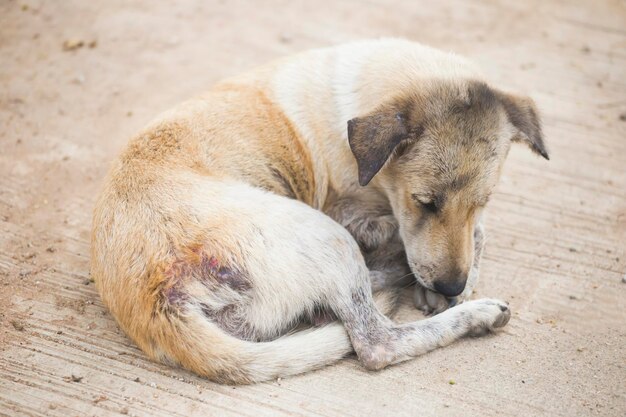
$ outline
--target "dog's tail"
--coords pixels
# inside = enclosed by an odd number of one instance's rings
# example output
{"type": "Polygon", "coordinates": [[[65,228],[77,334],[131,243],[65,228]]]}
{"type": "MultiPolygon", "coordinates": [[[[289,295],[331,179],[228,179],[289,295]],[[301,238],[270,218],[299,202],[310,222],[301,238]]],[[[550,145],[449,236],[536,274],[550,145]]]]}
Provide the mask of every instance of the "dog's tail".
{"type": "MultiPolygon", "coordinates": [[[[189,314],[184,321],[173,317],[164,318],[158,325],[158,335],[151,331],[151,344],[141,346],[147,354],[157,361],[169,364],[177,363],[186,369],[217,382],[229,384],[245,384],[264,381],[301,373],[322,367],[337,361],[352,352],[352,345],[342,323],[336,321],[322,327],[318,327],[292,333],[268,342],[257,342],[242,340],[227,334],[200,314],[189,314]]],[[[135,340],[141,345],[141,340],[135,340]]]]}
{"type": "MultiPolygon", "coordinates": [[[[188,315],[184,321],[164,316],[159,326],[159,335],[152,338],[151,346],[143,350],[155,359],[165,363],[175,362],[194,372],[217,382],[232,384],[244,384],[264,381],[299,374],[331,364],[350,354],[353,350],[349,337],[343,325],[338,320],[324,326],[295,332],[267,342],[252,342],[239,339],[225,333],[199,312],[188,315]]],[[[397,291],[383,291],[374,295],[378,306],[386,314],[397,305],[397,291]]]]}
{"type": "Polygon", "coordinates": [[[246,342],[242,344],[247,359],[243,364],[243,368],[249,376],[251,382],[263,381],[301,373],[316,369],[335,362],[349,354],[353,351],[351,343],[344,326],[338,322],[334,322],[327,325],[294,333],[269,342],[259,343],[246,342]]]}

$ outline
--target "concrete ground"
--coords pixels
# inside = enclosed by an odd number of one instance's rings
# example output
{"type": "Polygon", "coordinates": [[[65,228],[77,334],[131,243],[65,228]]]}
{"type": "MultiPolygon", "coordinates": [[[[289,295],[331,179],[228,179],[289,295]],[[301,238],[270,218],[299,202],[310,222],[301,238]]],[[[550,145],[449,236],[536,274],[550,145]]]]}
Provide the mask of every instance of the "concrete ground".
{"type": "MultiPolygon", "coordinates": [[[[0,0],[0,415],[107,415],[168,416],[214,415],[435,416],[626,416],[626,109],[626,4],[622,1],[420,1],[344,0],[243,2],[239,1],[0,0]],[[502,181],[488,209],[488,242],[477,296],[497,296],[510,302],[514,315],[504,332],[481,339],[470,339],[380,372],[366,372],[353,358],[309,374],[258,385],[240,387],[220,386],[183,371],[151,363],[120,331],[101,303],[89,276],[89,234],[92,205],[110,161],[123,147],[129,137],[159,112],[207,88],[219,79],[297,50],[377,36],[401,36],[465,54],[483,66],[495,85],[534,96],[542,113],[552,161],[546,162],[519,145],[512,150],[502,181]]],[[[407,298],[401,319],[421,318],[407,298]]]]}

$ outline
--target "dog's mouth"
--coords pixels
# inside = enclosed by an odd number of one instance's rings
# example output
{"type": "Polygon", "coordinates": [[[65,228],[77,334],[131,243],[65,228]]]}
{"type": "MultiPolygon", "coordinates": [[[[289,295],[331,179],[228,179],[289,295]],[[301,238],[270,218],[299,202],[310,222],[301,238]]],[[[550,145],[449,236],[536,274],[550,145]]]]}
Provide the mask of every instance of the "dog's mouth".
{"type": "Polygon", "coordinates": [[[410,266],[411,271],[417,282],[419,284],[423,287],[431,291],[438,293],[433,287],[433,286],[426,283],[423,279],[421,275],[417,270],[414,263],[409,263],[409,268],[410,266]]]}
{"type": "Polygon", "coordinates": [[[426,283],[418,272],[412,271],[417,283],[426,289],[435,293],[439,294],[439,292],[434,289],[433,286],[426,283]]]}
{"type": "Polygon", "coordinates": [[[426,289],[442,296],[445,297],[449,304],[449,307],[452,307],[458,304],[458,296],[449,297],[442,294],[436,290],[430,285],[427,285],[424,281],[421,276],[418,272],[413,271],[413,267],[412,269],[411,267],[413,275],[415,278],[417,283],[426,289]]]}

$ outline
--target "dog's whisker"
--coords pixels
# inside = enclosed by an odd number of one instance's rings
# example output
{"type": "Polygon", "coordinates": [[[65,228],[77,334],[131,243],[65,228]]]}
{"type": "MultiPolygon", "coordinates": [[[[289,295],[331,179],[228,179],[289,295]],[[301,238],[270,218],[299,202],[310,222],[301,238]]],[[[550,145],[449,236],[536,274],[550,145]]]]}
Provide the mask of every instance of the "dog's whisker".
{"type": "Polygon", "coordinates": [[[409,273],[398,277],[386,278],[385,281],[390,282],[395,282],[405,278],[413,275],[413,273],[411,272],[409,273]]]}
{"type": "Polygon", "coordinates": [[[408,284],[407,284],[404,286],[400,287],[401,289],[405,289],[410,287],[414,285],[415,283],[413,282],[408,284]]]}

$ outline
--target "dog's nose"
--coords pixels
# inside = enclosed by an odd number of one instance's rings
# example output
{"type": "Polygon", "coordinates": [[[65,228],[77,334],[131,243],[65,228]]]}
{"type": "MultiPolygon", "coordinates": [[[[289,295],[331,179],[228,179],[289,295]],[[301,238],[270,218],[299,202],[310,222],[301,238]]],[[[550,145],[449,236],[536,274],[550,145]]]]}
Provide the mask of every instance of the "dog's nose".
{"type": "Polygon", "coordinates": [[[453,297],[458,295],[462,293],[465,287],[467,278],[466,273],[453,279],[448,279],[434,282],[434,289],[441,294],[447,297],[453,297]]]}

